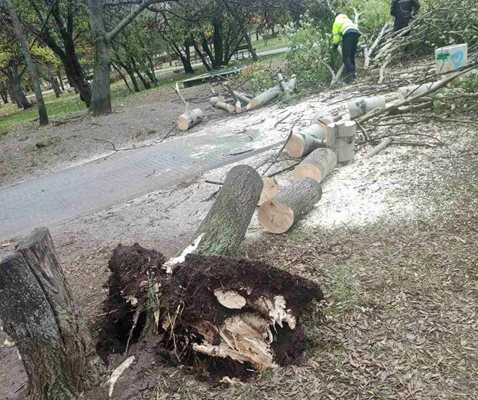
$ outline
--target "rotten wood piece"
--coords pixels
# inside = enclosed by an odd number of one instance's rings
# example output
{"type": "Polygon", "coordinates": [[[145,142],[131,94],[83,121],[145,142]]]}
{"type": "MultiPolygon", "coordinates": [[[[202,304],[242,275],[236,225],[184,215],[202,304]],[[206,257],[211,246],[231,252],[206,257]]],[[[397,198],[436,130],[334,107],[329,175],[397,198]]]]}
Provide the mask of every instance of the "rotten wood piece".
{"type": "Polygon", "coordinates": [[[281,191],[274,199],[264,203],[258,210],[258,218],[260,226],[267,232],[278,234],[282,234],[288,231],[298,220],[311,211],[322,195],[322,186],[314,179],[306,178],[302,180],[294,182],[288,187],[281,191]]]}

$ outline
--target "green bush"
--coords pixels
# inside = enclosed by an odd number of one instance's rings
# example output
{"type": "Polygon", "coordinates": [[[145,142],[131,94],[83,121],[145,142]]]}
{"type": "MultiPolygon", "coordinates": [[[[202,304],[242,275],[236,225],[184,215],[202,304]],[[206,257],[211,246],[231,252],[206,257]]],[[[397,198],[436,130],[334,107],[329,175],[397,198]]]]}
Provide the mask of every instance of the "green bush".
{"type": "Polygon", "coordinates": [[[327,33],[323,30],[319,29],[319,25],[306,15],[300,21],[297,26],[289,26],[287,31],[291,45],[291,50],[287,56],[289,73],[297,75],[298,79],[298,85],[302,88],[316,86],[323,83],[329,83],[331,79],[331,75],[328,69],[321,61],[325,61],[336,70],[340,67],[340,56],[338,52],[333,49],[331,42],[331,34],[327,33]]]}

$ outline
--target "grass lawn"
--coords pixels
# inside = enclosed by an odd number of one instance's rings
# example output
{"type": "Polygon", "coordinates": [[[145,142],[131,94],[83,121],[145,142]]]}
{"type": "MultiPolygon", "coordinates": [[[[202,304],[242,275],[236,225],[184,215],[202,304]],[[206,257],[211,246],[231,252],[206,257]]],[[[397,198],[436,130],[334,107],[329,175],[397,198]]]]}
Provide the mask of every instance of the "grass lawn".
{"type": "MultiPolygon", "coordinates": [[[[194,77],[206,72],[205,67],[195,67],[195,73],[191,75],[187,75],[182,72],[176,73],[169,71],[165,73],[159,73],[158,77],[160,84],[156,87],[136,93],[129,91],[122,80],[112,84],[111,90],[112,103],[115,110],[120,109],[152,93],[173,85],[176,81],[194,77]]],[[[73,114],[88,112],[84,104],[76,93],[64,93],[57,99],[53,93],[46,93],[44,97],[46,104],[49,117],[51,120],[60,119],[73,114]]],[[[27,110],[18,109],[15,104],[0,105],[0,136],[5,135],[13,129],[24,123],[31,122],[38,118],[38,108],[35,106],[27,110]]],[[[284,47],[288,45],[287,39],[284,35],[270,40],[266,43],[262,40],[254,43],[257,51],[264,51],[284,47]]],[[[251,64],[252,59],[243,59],[245,60],[232,61],[226,69],[233,67],[238,67],[251,64]]],[[[284,58],[283,54],[260,57],[260,62],[266,62],[273,58],[284,58]]]]}

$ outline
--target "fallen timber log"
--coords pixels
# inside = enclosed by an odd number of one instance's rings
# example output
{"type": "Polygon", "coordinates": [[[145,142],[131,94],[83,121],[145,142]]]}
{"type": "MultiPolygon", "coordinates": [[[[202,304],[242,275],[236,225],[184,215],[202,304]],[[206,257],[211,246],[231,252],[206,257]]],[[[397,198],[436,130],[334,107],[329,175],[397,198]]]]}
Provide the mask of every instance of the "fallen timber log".
{"type": "Polygon", "coordinates": [[[271,88],[267,90],[261,94],[255,97],[247,104],[246,109],[249,110],[258,108],[267,104],[273,100],[277,97],[282,94],[282,90],[280,85],[271,88]]]}
{"type": "Polygon", "coordinates": [[[337,164],[337,156],[332,150],[325,148],[321,148],[315,150],[310,154],[294,169],[293,174],[294,178],[299,180],[308,177],[313,179],[320,183],[333,171],[337,164]]]}
{"type": "Polygon", "coordinates": [[[293,182],[290,186],[281,191],[274,199],[264,203],[258,210],[258,218],[260,226],[267,232],[278,234],[282,234],[288,231],[298,220],[311,211],[322,195],[322,186],[315,180],[310,178],[306,178],[302,180],[293,182]]]}
{"type": "MultiPolygon", "coordinates": [[[[149,336],[160,337],[163,356],[177,363],[206,365],[212,373],[220,370],[230,376],[242,377],[254,371],[260,371],[293,362],[304,349],[303,329],[299,321],[308,303],[324,298],[316,283],[260,263],[223,257],[237,252],[260,196],[264,182],[254,169],[248,166],[237,166],[228,173],[218,198],[203,222],[193,236],[194,242],[183,251],[181,255],[169,260],[155,250],[147,250],[136,244],[130,247],[117,246],[109,263],[111,274],[108,282],[109,294],[104,305],[106,316],[103,325],[98,349],[104,357],[113,350],[123,352],[131,339],[149,336]]],[[[314,182],[315,186],[315,200],[320,186],[314,182]]]]}
{"type": "Polygon", "coordinates": [[[276,196],[279,190],[277,183],[274,178],[265,177],[263,179],[262,177],[263,183],[263,187],[261,195],[258,204],[258,206],[262,205],[263,203],[272,199],[276,196]]]}
{"type": "Polygon", "coordinates": [[[185,131],[189,130],[190,128],[199,123],[203,120],[204,114],[202,110],[198,108],[188,111],[186,111],[178,117],[177,122],[178,129],[185,131]]]}

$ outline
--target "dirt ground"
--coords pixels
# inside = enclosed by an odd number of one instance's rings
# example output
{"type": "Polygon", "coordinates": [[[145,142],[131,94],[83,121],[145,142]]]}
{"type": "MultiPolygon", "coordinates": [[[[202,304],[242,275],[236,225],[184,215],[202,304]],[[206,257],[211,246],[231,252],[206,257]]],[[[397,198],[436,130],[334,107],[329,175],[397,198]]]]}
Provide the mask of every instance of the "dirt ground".
{"type": "MultiPolygon", "coordinates": [[[[100,117],[94,118],[85,113],[74,118],[57,121],[47,128],[40,128],[34,123],[23,125],[14,131],[0,137],[0,185],[10,184],[77,164],[109,154],[116,150],[157,143],[167,134],[180,134],[175,125],[176,118],[184,111],[184,106],[172,88],[151,93],[141,100],[141,104],[131,104],[127,110],[100,117]]],[[[194,106],[206,109],[211,95],[207,86],[203,85],[181,90],[186,99],[191,99],[194,106]]],[[[206,114],[209,121],[222,117],[222,114],[208,109],[206,114]]],[[[193,127],[188,133],[195,132],[193,127]]]]}
{"type": "MultiPolygon", "coordinates": [[[[404,125],[404,133],[428,133],[446,143],[439,147],[436,140],[420,138],[421,145],[393,145],[372,159],[362,159],[366,149],[360,150],[355,163],[336,170],[324,184],[324,196],[314,210],[288,234],[280,236],[264,234],[253,218],[244,249],[244,257],[269,263],[317,282],[325,292],[326,302],[316,306],[306,322],[306,332],[313,344],[298,365],[275,369],[249,381],[227,385],[200,381],[185,367],[173,367],[154,354],[150,343],[138,343],[137,362],[117,383],[115,399],[363,399],[478,399],[478,350],[477,346],[478,248],[478,129],[461,115],[462,124],[431,122],[404,125]]],[[[205,179],[222,180],[228,168],[223,168],[180,186],[151,194],[54,228],[52,235],[76,301],[80,304],[93,337],[97,331],[106,292],[103,286],[108,277],[107,261],[118,242],[128,245],[137,242],[171,256],[184,245],[211,205],[218,186],[205,183],[205,179]]],[[[0,348],[0,395],[11,400],[25,379],[13,348],[0,348]]],[[[271,151],[245,161],[256,167],[276,153],[271,151]]],[[[119,134],[109,133],[123,145],[131,143],[131,129],[119,134]]],[[[137,120],[138,127],[144,127],[150,104],[139,107],[145,121],[137,120]]],[[[284,186],[291,176],[286,174],[277,179],[284,186]]],[[[378,127],[380,134],[396,127],[378,127]]],[[[418,141],[416,136],[404,136],[407,141],[418,141]]],[[[105,398],[101,391],[89,398],[105,398]]],[[[68,161],[58,155],[59,162],[68,161]]]]}

